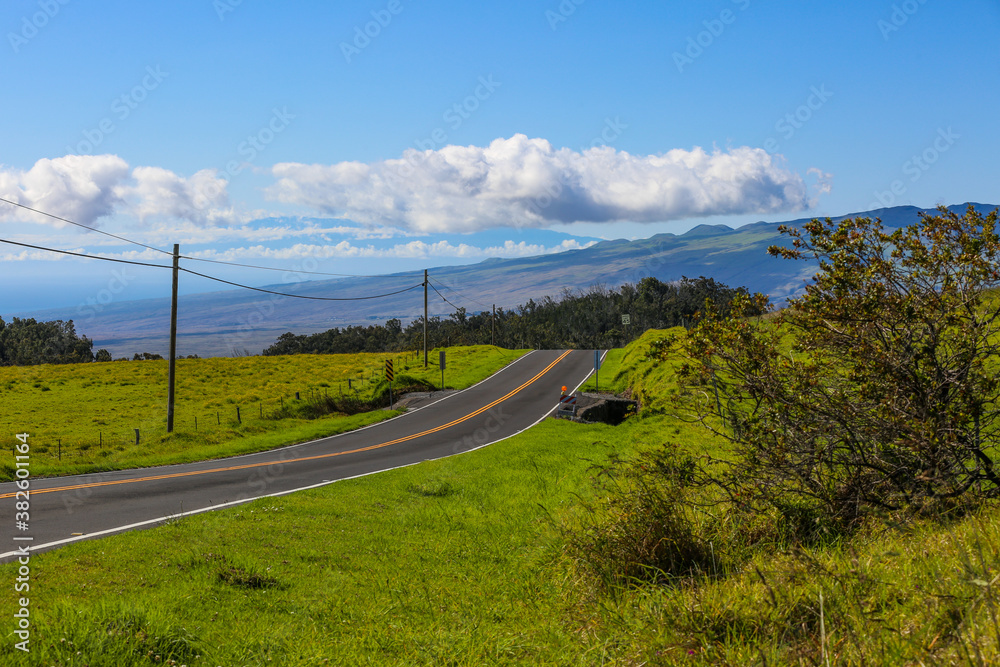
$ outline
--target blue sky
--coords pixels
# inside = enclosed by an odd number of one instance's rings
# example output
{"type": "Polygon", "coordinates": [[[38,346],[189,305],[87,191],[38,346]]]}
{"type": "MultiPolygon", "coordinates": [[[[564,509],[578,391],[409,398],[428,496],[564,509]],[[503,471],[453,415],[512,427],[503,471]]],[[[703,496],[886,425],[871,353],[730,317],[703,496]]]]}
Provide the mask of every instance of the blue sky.
{"type": "MultiPolygon", "coordinates": [[[[7,98],[0,108],[0,196],[165,250],[179,242],[184,255],[331,273],[377,274],[581,247],[600,238],[636,238],[688,229],[703,222],[728,224],[844,214],[894,204],[998,203],[1000,4],[997,0],[910,0],[821,3],[714,0],[706,2],[435,2],[381,0],[347,3],[178,0],[168,3],[8,0],[0,11],[0,59],[7,98]]],[[[115,300],[167,295],[167,272],[136,267],[121,277],[109,263],[64,258],[0,243],[0,274],[12,289],[0,301],[0,313],[82,304],[115,286],[115,300]]],[[[162,264],[164,256],[0,203],[0,238],[162,264]]],[[[283,274],[191,263],[199,271],[250,284],[281,283],[283,274]]],[[[207,291],[221,286],[185,275],[182,291],[207,291]]]]}

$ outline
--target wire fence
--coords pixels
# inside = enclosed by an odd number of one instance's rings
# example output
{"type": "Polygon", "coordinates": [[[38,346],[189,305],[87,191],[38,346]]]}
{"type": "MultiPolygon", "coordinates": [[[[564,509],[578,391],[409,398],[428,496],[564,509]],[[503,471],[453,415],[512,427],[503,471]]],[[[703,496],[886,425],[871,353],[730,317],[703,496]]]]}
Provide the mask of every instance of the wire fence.
{"type": "MultiPolygon", "coordinates": [[[[362,401],[371,400],[373,388],[385,381],[386,368],[383,360],[379,365],[366,367],[344,379],[308,385],[300,390],[262,400],[226,402],[214,408],[199,407],[195,409],[187,409],[182,402],[177,406],[174,421],[175,433],[187,435],[208,434],[225,430],[234,430],[252,424],[300,416],[303,408],[328,403],[329,399],[352,398],[362,401]]],[[[129,426],[97,427],[85,434],[48,435],[44,433],[31,436],[31,454],[46,459],[61,461],[76,458],[94,459],[94,449],[98,452],[97,459],[133,448],[141,449],[146,442],[167,436],[165,411],[161,416],[141,418],[129,426]]],[[[385,356],[394,362],[394,370],[397,377],[422,358],[422,352],[407,352],[385,356]]]]}

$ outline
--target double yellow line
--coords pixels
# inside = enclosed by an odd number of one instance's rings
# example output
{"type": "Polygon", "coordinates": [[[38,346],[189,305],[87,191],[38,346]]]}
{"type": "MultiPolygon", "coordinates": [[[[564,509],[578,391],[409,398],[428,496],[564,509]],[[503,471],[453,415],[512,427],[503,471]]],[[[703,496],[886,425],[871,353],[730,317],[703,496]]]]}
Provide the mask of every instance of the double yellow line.
{"type": "MultiPolygon", "coordinates": [[[[308,461],[364,452],[395,445],[441,431],[464,422],[475,417],[517,394],[535,382],[572,352],[567,350],[545,368],[529,380],[500,398],[464,416],[437,427],[386,442],[346,451],[283,460],[263,462],[195,471],[149,476],[137,478],[81,484],[43,489],[31,489],[32,495],[124,484],[161,480],[230,471],[249,469],[273,465],[308,461]]],[[[13,498],[17,493],[0,494],[0,499],[13,498]]]]}

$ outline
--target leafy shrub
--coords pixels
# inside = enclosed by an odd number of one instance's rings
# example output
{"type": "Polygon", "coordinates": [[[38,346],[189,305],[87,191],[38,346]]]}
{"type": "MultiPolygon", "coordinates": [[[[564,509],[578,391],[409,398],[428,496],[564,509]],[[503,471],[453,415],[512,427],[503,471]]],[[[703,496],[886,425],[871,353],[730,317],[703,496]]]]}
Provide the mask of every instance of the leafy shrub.
{"type": "Polygon", "coordinates": [[[567,553],[574,562],[603,588],[610,589],[641,583],[665,583],[688,577],[719,572],[719,566],[712,543],[705,538],[692,499],[695,465],[693,458],[679,455],[676,448],[668,447],[655,453],[647,454],[634,461],[625,461],[613,456],[607,465],[596,468],[595,484],[603,498],[594,506],[590,506],[580,525],[567,531],[567,553]]]}
{"type": "Polygon", "coordinates": [[[838,222],[814,220],[801,228],[781,228],[792,240],[791,247],[771,247],[770,252],[790,259],[814,259],[821,268],[803,295],[765,324],[748,317],[768,306],[766,296],[736,296],[730,316],[709,313],[690,333],[686,353],[690,361],[682,371],[687,404],[708,428],[733,443],[732,461],[713,480],[731,501],[746,502],[759,511],[775,510],[808,537],[820,531],[851,531],[872,518],[965,509],[1000,492],[1000,473],[994,469],[1000,443],[1000,378],[994,370],[1000,350],[1000,310],[987,291],[1000,285],[1000,237],[997,232],[997,210],[984,217],[971,206],[962,218],[942,207],[940,216],[923,215],[918,223],[889,233],[878,220],[863,218],[838,222]]]}

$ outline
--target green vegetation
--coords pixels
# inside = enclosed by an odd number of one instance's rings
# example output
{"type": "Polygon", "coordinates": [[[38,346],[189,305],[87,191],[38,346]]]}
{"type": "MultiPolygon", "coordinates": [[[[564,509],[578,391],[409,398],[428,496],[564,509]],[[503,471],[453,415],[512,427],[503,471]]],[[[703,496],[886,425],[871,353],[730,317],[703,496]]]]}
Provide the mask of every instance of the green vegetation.
{"type": "MultiPolygon", "coordinates": [[[[624,351],[618,376],[631,379],[653,409],[616,428],[549,420],[527,433],[475,452],[232,509],[184,518],[159,528],[69,546],[32,557],[32,664],[236,665],[607,664],[691,665],[800,664],[909,664],[990,664],[1000,658],[1000,640],[993,620],[997,607],[996,578],[1000,568],[1000,517],[985,509],[945,525],[921,518],[894,529],[875,527],[828,545],[796,545],[774,539],[760,522],[724,525],[710,509],[672,517],[676,542],[695,547],[700,570],[674,579],[638,568],[628,580],[602,579],[594,547],[601,536],[636,534],[626,526],[648,525],[653,510],[669,529],[671,517],[655,502],[657,479],[630,473],[663,462],[662,452],[676,453],[674,473],[681,472],[685,457],[717,451],[724,441],[706,438],[702,427],[672,418],[666,396],[677,389],[675,376],[652,356],[656,341],[681,332],[652,331],[624,351]],[[647,494],[620,494],[643,483],[647,494]]],[[[618,555],[643,553],[642,541],[603,540],[618,555]]],[[[0,645],[0,661],[15,659],[12,637],[0,645]]],[[[17,566],[4,565],[0,575],[13,582],[17,566]]],[[[7,587],[6,604],[13,605],[13,587],[7,587]]]]}
{"type": "MultiPolygon", "coordinates": [[[[485,344],[495,340],[499,346],[541,349],[604,349],[623,346],[650,328],[664,328],[691,323],[709,298],[721,312],[727,312],[729,303],[738,295],[748,295],[745,287],[733,288],[706,277],[667,283],[647,276],[636,284],[624,284],[618,290],[596,286],[584,293],[574,294],[567,290],[557,298],[546,297],[538,301],[532,300],[511,310],[497,309],[495,323],[492,313],[486,311],[470,315],[460,307],[446,320],[435,317],[428,319],[428,335],[434,341],[447,341],[447,345],[470,345],[485,344]],[[627,326],[622,320],[622,315],[629,315],[631,322],[627,326]]],[[[284,334],[262,354],[336,353],[415,349],[419,347],[423,331],[423,318],[416,318],[404,329],[398,319],[388,320],[385,325],[357,326],[333,329],[312,335],[284,334]]]]}
{"type": "MultiPolygon", "coordinates": [[[[996,215],[984,219],[970,215],[926,221],[920,239],[906,231],[889,239],[901,254],[871,253],[868,263],[840,272],[857,236],[882,239],[869,220],[811,225],[806,249],[829,239],[831,251],[813,290],[787,314],[772,318],[709,317],[691,330],[652,331],[608,359],[609,381],[641,401],[642,411],[618,427],[549,420],[526,433],[474,452],[210,514],[189,517],[156,529],[72,546],[32,558],[33,647],[41,664],[308,665],[320,664],[988,665],[1000,663],[1000,526],[992,466],[995,432],[993,303],[983,293],[995,283],[996,215]],[[851,474],[857,457],[873,461],[862,496],[851,474]],[[918,410],[925,382],[938,388],[932,410],[918,410]],[[868,406],[870,414],[850,408],[850,399],[868,406]],[[882,349],[861,334],[893,343],[882,349]],[[897,385],[904,380],[915,383],[908,395],[897,385]],[[942,466],[926,468],[929,451],[942,466]],[[899,289],[915,276],[924,284],[899,289]],[[850,357],[848,339],[861,348],[850,357]]],[[[15,656],[12,640],[0,647],[0,657],[15,656]]],[[[16,565],[0,568],[13,582],[16,565]]]]}
{"type": "MultiPolygon", "coordinates": [[[[422,356],[373,354],[193,359],[178,360],[174,434],[166,434],[166,361],[154,361],[12,367],[0,368],[0,400],[5,408],[0,420],[4,441],[12,444],[14,433],[31,433],[33,475],[71,474],[217,458],[272,448],[351,430],[394,416],[399,412],[377,409],[388,406],[387,386],[383,379],[385,358],[393,358],[396,373],[395,392],[441,386],[438,350],[429,355],[429,368],[423,369],[422,356]],[[140,429],[140,441],[136,446],[134,429],[140,429]]],[[[446,388],[465,388],[483,379],[524,353],[484,346],[447,349],[446,388]]],[[[0,467],[1,478],[13,479],[13,464],[6,459],[0,467]]]]}
{"type": "MultiPolygon", "coordinates": [[[[77,336],[73,321],[65,322],[61,321],[39,322],[32,318],[23,319],[14,317],[9,324],[0,317],[0,366],[42,364],[63,364],[89,362],[95,360],[92,351],[93,342],[85,336],[77,336]]],[[[104,359],[107,352],[102,350],[104,359]]]]}
{"type": "Polygon", "coordinates": [[[797,524],[808,533],[849,532],[875,518],[901,520],[910,512],[933,514],[964,511],[1000,494],[1000,476],[994,469],[1000,454],[1000,381],[995,360],[1000,356],[1000,313],[987,292],[1000,285],[1000,237],[997,233],[997,210],[983,217],[970,206],[964,217],[941,208],[941,215],[921,215],[920,223],[888,233],[877,220],[814,221],[799,229],[780,228],[792,239],[791,247],[773,247],[772,254],[819,263],[821,269],[804,293],[763,327],[740,311],[744,305],[759,313],[767,298],[738,296],[728,317],[711,314],[694,329],[683,353],[691,360],[683,375],[688,411],[710,419],[713,431],[730,442],[731,460],[719,467],[702,466],[705,483],[761,513],[776,511],[775,519],[797,524]]]}
{"type": "Polygon", "coordinates": [[[630,388],[625,384],[624,379],[619,373],[625,350],[621,348],[617,348],[607,351],[598,374],[590,376],[579,390],[585,392],[593,392],[598,390],[602,393],[626,393],[630,388]]]}

